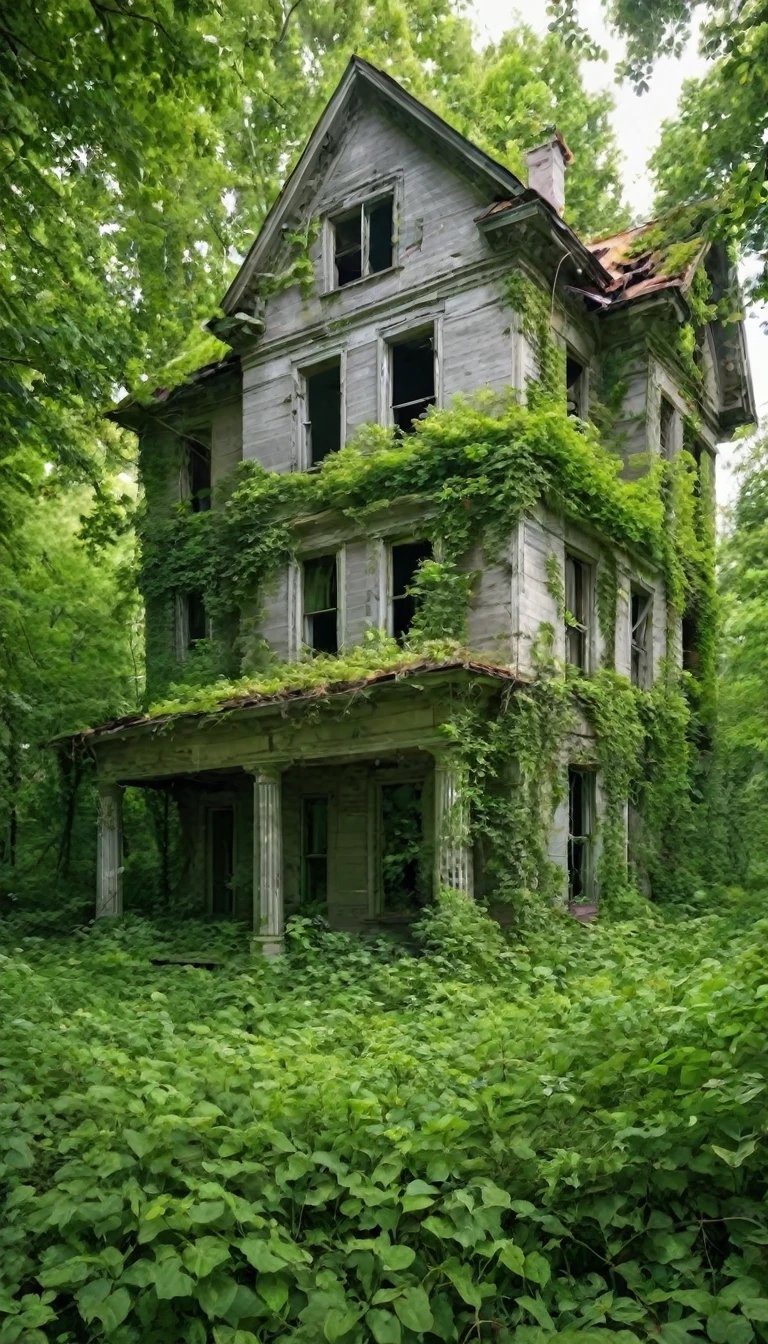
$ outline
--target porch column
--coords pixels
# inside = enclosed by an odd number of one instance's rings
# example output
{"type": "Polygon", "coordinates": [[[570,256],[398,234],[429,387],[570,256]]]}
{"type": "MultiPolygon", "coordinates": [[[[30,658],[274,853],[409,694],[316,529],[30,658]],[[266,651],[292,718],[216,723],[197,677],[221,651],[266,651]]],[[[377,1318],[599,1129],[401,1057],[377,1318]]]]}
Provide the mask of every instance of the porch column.
{"type": "Polygon", "coordinates": [[[467,803],[463,792],[461,770],[449,754],[435,754],[435,881],[437,886],[462,891],[473,896],[473,862],[472,849],[469,839],[469,820],[467,803]]]}
{"type": "Polygon", "coordinates": [[[120,916],[123,910],[122,875],[122,803],[123,787],[118,784],[98,783],[97,886],[95,918],[120,916]]]}
{"type": "Polygon", "coordinates": [[[254,778],[254,835],[253,950],[270,957],[281,955],[284,951],[284,905],[281,788],[281,767],[258,767],[252,771],[254,778]]]}

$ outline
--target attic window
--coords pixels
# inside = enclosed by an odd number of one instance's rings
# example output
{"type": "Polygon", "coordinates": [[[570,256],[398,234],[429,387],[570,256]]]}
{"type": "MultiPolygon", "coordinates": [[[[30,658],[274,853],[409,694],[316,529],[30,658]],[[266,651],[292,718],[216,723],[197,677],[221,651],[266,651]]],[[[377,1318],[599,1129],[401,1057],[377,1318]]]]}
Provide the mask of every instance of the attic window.
{"type": "Polygon", "coordinates": [[[303,568],[303,636],[305,645],[315,652],[333,654],[338,653],[338,593],[337,558],[335,553],[305,561],[303,568]]]}
{"type": "Polygon", "coordinates": [[[411,433],[417,420],[424,416],[429,406],[434,405],[436,382],[434,330],[430,328],[429,332],[407,338],[391,346],[391,420],[401,435],[411,433]]]}
{"type": "Polygon", "coordinates": [[[586,410],[586,374],[584,365],[569,351],[566,358],[566,391],[567,413],[569,417],[583,418],[586,410]]]}
{"type": "Polygon", "coordinates": [[[316,466],[329,454],[340,450],[342,438],[342,425],[341,360],[337,358],[316,368],[303,371],[303,400],[304,460],[307,467],[316,466]]]}
{"type": "Polygon", "coordinates": [[[391,267],[393,263],[393,195],[364,202],[352,211],[333,221],[335,282],[336,287],[342,287],[369,275],[381,272],[391,267]]]}

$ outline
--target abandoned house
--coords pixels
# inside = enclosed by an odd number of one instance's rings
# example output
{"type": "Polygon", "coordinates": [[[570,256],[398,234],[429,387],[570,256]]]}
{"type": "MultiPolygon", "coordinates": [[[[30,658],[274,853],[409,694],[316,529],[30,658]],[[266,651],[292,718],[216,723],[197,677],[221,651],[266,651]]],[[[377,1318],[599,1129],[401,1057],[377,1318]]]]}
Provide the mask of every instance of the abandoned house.
{"type": "MultiPolygon", "coordinates": [[[[354,57],[228,291],[214,329],[232,353],[145,405],[127,401],[113,415],[138,435],[148,519],[226,508],[227,483],[242,460],[276,473],[312,473],[368,422],[391,427],[404,443],[419,421],[460,394],[510,390],[522,402],[538,372],[536,344],[510,300],[508,274],[521,273],[545,296],[553,341],[562,352],[564,414],[588,421],[607,353],[624,352],[624,375],[616,438],[629,477],[653,457],[679,455],[691,409],[675,358],[648,337],[653,316],[663,312],[674,325],[689,319],[688,287],[702,251],[677,270],[662,267],[642,242],[644,228],[585,244],[563,219],[570,151],[557,133],[529,154],[527,186],[376,68],[354,57]],[[311,275],[285,270],[297,235],[303,232],[311,275]]],[[[607,541],[592,527],[539,504],[511,529],[505,555],[467,557],[476,576],[469,603],[467,657],[371,675],[363,689],[329,685],[325,694],[241,695],[207,712],[123,719],[88,731],[80,739],[95,763],[100,800],[97,914],[122,911],[121,801],[126,787],[168,789],[179,809],[188,893],[213,916],[252,921],[254,940],[268,955],[281,951],[286,914],[323,905],[333,927],[358,931],[411,917],[438,884],[470,892],[483,881],[462,813],[462,784],[443,731],[456,690],[471,682],[493,716],[500,696],[533,676],[534,647],[543,623],[553,631],[553,655],[588,675],[606,660],[605,635],[597,618],[597,566],[607,541]],[[567,618],[550,579],[553,557],[563,577],[567,618]]],[[[414,576],[435,545],[417,497],[356,517],[344,510],[294,519],[294,553],[259,597],[260,637],[279,663],[348,651],[377,629],[403,641],[415,617],[414,576]]],[[[650,688],[665,662],[689,659],[682,619],[670,625],[663,581],[646,555],[613,549],[618,579],[611,665],[635,685],[650,688]]],[[[754,416],[742,323],[710,321],[699,337],[695,457],[711,481],[717,444],[754,416]]],[[[600,771],[563,743],[563,790],[551,826],[549,853],[562,871],[562,899],[581,909],[597,902],[596,860],[602,802],[600,771]]],[[[153,696],[184,679],[184,662],[213,638],[203,590],[187,588],[147,602],[147,677],[153,696]]],[[[735,282],[723,250],[711,246],[704,260],[716,299],[735,282]]]]}

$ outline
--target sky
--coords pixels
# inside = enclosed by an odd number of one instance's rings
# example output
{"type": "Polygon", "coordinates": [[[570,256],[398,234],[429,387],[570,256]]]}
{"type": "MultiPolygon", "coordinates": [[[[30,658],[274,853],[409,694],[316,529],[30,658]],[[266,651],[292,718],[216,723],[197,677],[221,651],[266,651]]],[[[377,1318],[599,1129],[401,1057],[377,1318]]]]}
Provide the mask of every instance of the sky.
{"type": "MultiPolygon", "coordinates": [[[[698,53],[698,41],[695,33],[681,59],[665,57],[658,61],[647,93],[638,98],[630,85],[615,85],[612,72],[622,53],[622,44],[611,35],[606,26],[601,0],[580,0],[579,12],[580,20],[610,56],[607,63],[588,63],[585,67],[585,82],[590,89],[610,88],[616,103],[614,125],[623,156],[624,189],[632,213],[639,220],[652,214],[653,184],[646,165],[659,139],[663,120],[674,118],[683,81],[705,73],[707,64],[698,53]]],[[[469,8],[481,37],[495,39],[519,17],[538,32],[546,32],[548,21],[545,0],[470,0],[469,8]]],[[[761,325],[768,320],[768,312],[753,310],[748,315],[746,326],[758,414],[768,416],[768,336],[761,325]]],[[[718,500],[725,508],[734,498],[736,484],[732,469],[734,450],[723,444],[718,464],[718,500]]]]}

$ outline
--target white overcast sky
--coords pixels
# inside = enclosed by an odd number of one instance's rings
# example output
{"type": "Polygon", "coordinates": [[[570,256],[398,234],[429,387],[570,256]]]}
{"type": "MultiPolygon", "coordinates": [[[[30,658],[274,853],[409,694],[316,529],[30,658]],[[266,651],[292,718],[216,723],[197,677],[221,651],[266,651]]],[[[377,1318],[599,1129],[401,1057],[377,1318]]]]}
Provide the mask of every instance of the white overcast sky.
{"type": "MultiPolygon", "coordinates": [[[[609,54],[609,62],[585,64],[585,81],[590,89],[611,88],[616,104],[614,123],[623,158],[624,188],[632,211],[638,220],[651,216],[653,201],[653,185],[647,167],[649,157],[658,141],[663,120],[674,117],[683,80],[702,74],[707,65],[698,53],[695,36],[680,60],[666,57],[658,61],[648,94],[638,97],[629,85],[614,85],[613,69],[623,50],[606,28],[601,0],[580,0],[579,10],[581,21],[609,54]]],[[[469,9],[481,37],[496,39],[519,18],[539,32],[546,32],[548,22],[544,0],[470,0],[469,9]]],[[[747,332],[758,411],[761,417],[768,415],[768,338],[761,325],[768,315],[753,310],[747,318],[747,332]]],[[[722,447],[718,470],[718,496],[725,506],[734,495],[734,480],[729,468],[734,451],[726,445],[722,447]]]]}

